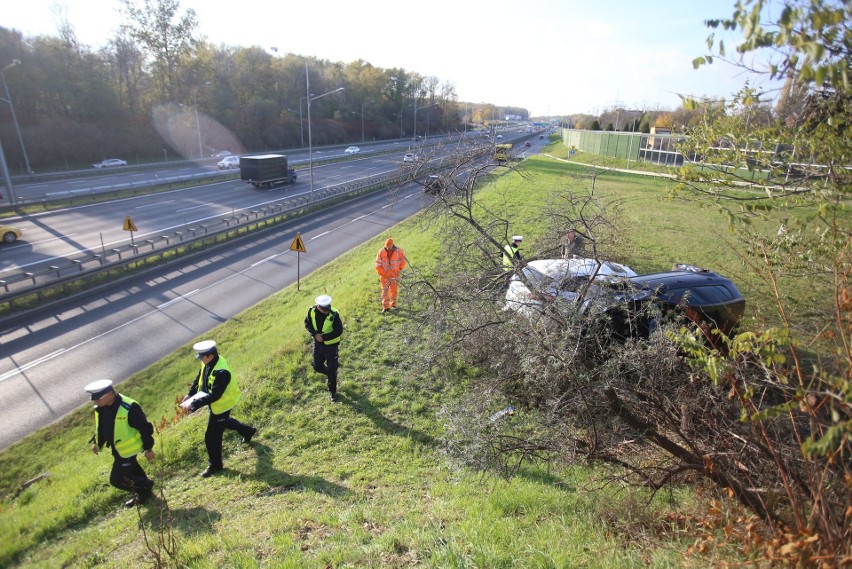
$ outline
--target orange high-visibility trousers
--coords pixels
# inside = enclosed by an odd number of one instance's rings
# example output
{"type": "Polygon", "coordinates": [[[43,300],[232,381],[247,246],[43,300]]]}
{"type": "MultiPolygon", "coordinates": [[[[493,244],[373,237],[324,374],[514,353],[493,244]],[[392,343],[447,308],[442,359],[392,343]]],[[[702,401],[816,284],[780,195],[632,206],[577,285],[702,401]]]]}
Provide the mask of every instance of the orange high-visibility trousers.
{"type": "Polygon", "coordinates": [[[399,276],[380,276],[381,292],[381,300],[383,309],[389,309],[396,306],[398,294],[398,288],[399,276]]]}

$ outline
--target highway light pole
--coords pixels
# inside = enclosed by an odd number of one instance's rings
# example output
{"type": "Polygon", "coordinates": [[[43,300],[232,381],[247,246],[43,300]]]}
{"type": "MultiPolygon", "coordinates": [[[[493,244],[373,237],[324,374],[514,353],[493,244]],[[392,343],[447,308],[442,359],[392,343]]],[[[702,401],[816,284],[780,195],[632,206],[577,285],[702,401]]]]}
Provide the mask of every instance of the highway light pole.
{"type": "Polygon", "coordinates": [[[201,137],[200,124],[198,112],[197,95],[199,90],[203,87],[212,84],[208,81],[203,84],[196,87],[193,93],[195,115],[197,130],[199,153],[199,159],[202,159],[204,156],[201,137]]]}
{"type": "MultiPolygon", "coordinates": [[[[364,116],[365,104],[369,102],[369,103],[373,103],[374,101],[373,100],[366,102],[362,102],[360,117],[361,118],[362,134],[362,145],[365,141],[365,129],[364,116]]],[[[353,111],[353,114],[359,114],[357,113],[353,111]]]]}
{"type": "Polygon", "coordinates": [[[2,175],[8,194],[8,198],[10,205],[14,208],[17,204],[17,202],[7,165],[1,143],[0,146],[0,173],[2,175]]]}
{"type": "Polygon", "coordinates": [[[310,186],[310,193],[313,194],[313,187],[314,185],[312,163],[312,142],[311,119],[311,102],[322,97],[344,90],[344,88],[342,87],[329,92],[314,96],[310,92],[308,65],[306,60],[305,65],[306,71],[307,103],[309,151],[309,164],[310,186]]]}
{"type": "Polygon", "coordinates": [[[287,108],[285,110],[294,114],[296,114],[299,116],[300,120],[301,142],[301,146],[304,147],[304,142],[303,121],[302,119],[301,106],[299,111],[297,111],[287,108]]]}
{"type": "Polygon", "coordinates": [[[5,75],[5,71],[21,63],[19,59],[13,59],[11,63],[0,70],[0,77],[1,75],[6,98],[4,101],[8,103],[21,148],[25,164],[27,174],[33,174],[28,158],[17,118],[6,80],[5,75]]]}

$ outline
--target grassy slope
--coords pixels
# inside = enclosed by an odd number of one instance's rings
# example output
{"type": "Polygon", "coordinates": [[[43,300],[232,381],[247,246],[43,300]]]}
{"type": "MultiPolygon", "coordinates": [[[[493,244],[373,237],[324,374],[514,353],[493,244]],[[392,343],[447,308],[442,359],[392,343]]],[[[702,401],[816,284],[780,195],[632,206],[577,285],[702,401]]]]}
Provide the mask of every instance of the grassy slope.
{"type": "MultiPolygon", "coordinates": [[[[197,476],[207,463],[203,443],[206,412],[160,425],[154,465],[143,464],[168,499],[180,565],[195,567],[435,566],[440,567],[587,567],[681,566],[690,562],[683,554],[685,547],[661,516],[637,513],[638,520],[628,519],[633,495],[591,491],[584,485],[591,473],[581,467],[555,473],[531,468],[511,482],[495,481],[452,468],[443,459],[439,410],[461,387],[441,378],[416,376],[412,368],[419,351],[417,328],[405,307],[399,315],[379,316],[378,285],[372,265],[375,252],[389,234],[403,246],[415,267],[427,270],[439,237],[410,220],[302,280],[300,292],[291,286],[206,335],[217,340],[236,373],[245,397],[233,415],[261,428],[254,447],[242,446],[233,433],[225,433],[226,473],[204,481],[197,476]],[[325,291],[332,295],[347,327],[341,349],[341,404],[330,404],[321,378],[309,368],[309,342],[301,321],[314,296],[325,291]],[[664,535],[662,540],[615,532],[601,520],[614,517],[628,528],[664,535]]],[[[150,563],[136,513],[120,507],[125,495],[107,485],[111,457],[87,452],[92,410],[86,406],[60,422],[36,433],[1,454],[0,566],[134,566],[150,563]],[[18,494],[20,483],[44,471],[51,476],[18,494]]],[[[671,260],[702,261],[670,248],[698,233],[682,226],[683,213],[657,200],[666,182],[609,175],[599,181],[609,191],[626,191],[631,197],[630,232],[635,235],[636,269],[663,269],[671,260]]],[[[541,228],[534,220],[549,190],[565,186],[564,167],[539,157],[524,164],[531,181],[505,175],[488,194],[493,203],[512,211],[531,243],[541,228]]],[[[184,392],[197,366],[189,345],[124,382],[120,390],[140,401],[151,419],[175,417],[174,398],[184,392]]],[[[157,499],[141,509],[141,521],[153,541],[163,502],[157,499]]],[[[719,251],[719,270],[737,261],[719,251]]]]}

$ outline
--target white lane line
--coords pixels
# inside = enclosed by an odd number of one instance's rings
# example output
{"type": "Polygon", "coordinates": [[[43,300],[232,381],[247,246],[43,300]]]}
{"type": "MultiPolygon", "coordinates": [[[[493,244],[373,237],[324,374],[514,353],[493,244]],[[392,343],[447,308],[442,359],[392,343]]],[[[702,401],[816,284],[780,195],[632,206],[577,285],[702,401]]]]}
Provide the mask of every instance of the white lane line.
{"type": "Polygon", "coordinates": [[[278,257],[279,255],[280,254],[276,254],[268,257],[260,261],[254,263],[249,266],[249,268],[252,268],[258,266],[274,259],[278,257]]]}
{"type": "Polygon", "coordinates": [[[54,358],[66,352],[66,349],[60,349],[35,360],[22,366],[17,367],[10,371],[0,375],[0,382],[25,371],[39,364],[54,358]]]}
{"type": "Polygon", "coordinates": [[[160,310],[189,297],[196,293],[201,289],[196,289],[190,292],[179,296],[171,300],[161,304],[156,307],[159,311],[160,310]]]}
{"type": "Polygon", "coordinates": [[[195,209],[206,208],[216,205],[212,202],[208,202],[208,203],[203,204],[181,209],[176,210],[176,212],[180,213],[181,212],[190,211],[195,209]]]}
{"type": "MultiPolygon", "coordinates": [[[[183,300],[203,289],[197,289],[193,291],[163,304],[154,309],[113,328],[107,330],[68,348],[62,349],[42,357],[8,372],[0,376],[0,381],[4,381],[51,359],[72,351],[136,323],[153,314],[159,313],[162,307],[168,306],[179,300],[183,300]]],[[[214,286],[219,283],[214,283],[214,286]]],[[[223,281],[228,279],[222,279],[223,281]]]]}
{"type": "Polygon", "coordinates": [[[133,209],[142,209],[161,206],[161,205],[175,202],[177,200],[167,200],[165,201],[157,202],[150,204],[143,205],[134,207],[133,209]]]}
{"type": "MultiPolygon", "coordinates": [[[[159,313],[163,309],[202,291],[207,291],[247,272],[259,263],[254,264],[242,270],[233,273],[227,277],[218,280],[203,288],[194,290],[158,306],[154,309],[137,317],[68,348],[56,351],[8,372],[0,376],[0,381],[4,381],[29,369],[39,364],[64,354],[132,325],[153,314],[159,313]]],[[[354,219],[331,230],[318,235],[314,238],[336,231],[356,221],[354,219]]],[[[418,194],[413,193],[404,197],[400,199],[407,199],[418,194]]],[[[370,213],[378,212],[386,206],[382,206],[370,213]]],[[[264,260],[269,260],[271,257],[264,260]]]]}

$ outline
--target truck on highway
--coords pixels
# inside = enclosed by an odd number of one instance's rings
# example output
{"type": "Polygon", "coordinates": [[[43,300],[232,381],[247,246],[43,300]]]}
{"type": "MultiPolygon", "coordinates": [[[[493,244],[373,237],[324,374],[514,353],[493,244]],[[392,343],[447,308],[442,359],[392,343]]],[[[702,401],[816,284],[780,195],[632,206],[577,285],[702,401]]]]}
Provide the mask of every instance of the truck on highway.
{"type": "Polygon", "coordinates": [[[289,168],[287,156],[280,154],[265,154],[267,155],[240,156],[240,176],[242,181],[258,187],[272,188],[279,185],[295,183],[297,178],[295,170],[289,168]]]}
{"type": "Polygon", "coordinates": [[[510,152],[513,146],[511,143],[495,144],[494,155],[495,160],[499,163],[508,161],[510,157],[510,152]]]}

